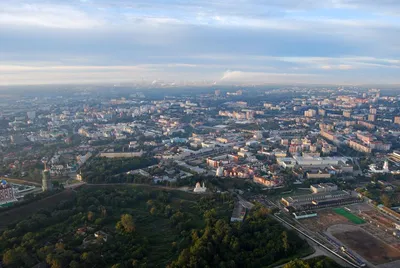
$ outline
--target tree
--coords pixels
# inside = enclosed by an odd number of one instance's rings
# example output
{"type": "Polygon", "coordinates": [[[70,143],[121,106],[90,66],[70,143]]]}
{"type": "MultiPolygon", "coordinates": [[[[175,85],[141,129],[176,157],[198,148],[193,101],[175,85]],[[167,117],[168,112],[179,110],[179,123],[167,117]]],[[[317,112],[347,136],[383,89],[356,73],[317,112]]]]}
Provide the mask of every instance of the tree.
{"type": "Polygon", "coordinates": [[[81,257],[80,257],[83,262],[84,260],[84,263],[89,265],[90,264],[94,264],[98,258],[98,256],[97,256],[92,252],[86,252],[82,253],[81,257]]]}
{"type": "Polygon", "coordinates": [[[127,214],[123,214],[121,217],[121,219],[117,224],[117,229],[120,229],[122,226],[122,228],[125,232],[130,233],[134,232],[136,228],[134,223],[133,218],[131,215],[127,214]]]}
{"type": "Polygon", "coordinates": [[[385,206],[390,208],[392,204],[391,201],[390,197],[388,195],[384,194],[381,197],[381,201],[383,204],[385,206]]]}
{"type": "Polygon", "coordinates": [[[294,260],[290,262],[283,266],[283,268],[311,268],[309,264],[302,260],[297,259],[295,260],[294,260]]]}
{"type": "Polygon", "coordinates": [[[46,261],[51,267],[52,268],[62,268],[62,263],[58,256],[52,255],[54,254],[50,254],[46,256],[46,261]]]}
{"type": "Polygon", "coordinates": [[[282,239],[283,247],[286,253],[288,252],[290,247],[288,239],[288,235],[286,231],[283,231],[281,237],[282,235],[282,239]]]}
{"type": "Polygon", "coordinates": [[[8,250],[4,253],[3,257],[2,261],[3,260],[4,265],[9,266],[18,265],[19,261],[19,255],[15,250],[9,249],[11,250],[8,250]]]}
{"type": "Polygon", "coordinates": [[[74,260],[70,262],[69,267],[70,268],[79,268],[80,266],[78,262],[74,260]]]}
{"type": "Polygon", "coordinates": [[[91,211],[89,211],[87,215],[88,222],[89,221],[93,221],[94,215],[95,214],[91,211]]]}
{"type": "Polygon", "coordinates": [[[156,213],[156,209],[157,208],[153,207],[150,209],[150,213],[153,215],[157,214],[156,213]]]}

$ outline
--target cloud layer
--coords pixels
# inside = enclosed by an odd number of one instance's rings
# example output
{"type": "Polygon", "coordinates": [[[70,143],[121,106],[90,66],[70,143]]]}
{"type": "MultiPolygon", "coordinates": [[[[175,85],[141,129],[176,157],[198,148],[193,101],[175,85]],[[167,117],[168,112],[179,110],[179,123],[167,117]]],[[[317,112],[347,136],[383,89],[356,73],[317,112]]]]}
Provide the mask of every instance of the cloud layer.
{"type": "Polygon", "coordinates": [[[73,0],[69,1],[53,0],[10,0],[0,2],[0,30],[2,34],[0,45],[0,85],[70,83],[123,83],[158,80],[177,83],[183,81],[207,81],[227,84],[300,83],[355,84],[371,83],[376,84],[400,84],[400,2],[393,0],[351,0],[303,1],[287,0],[275,1],[245,0],[232,1],[128,0],[73,0]]]}

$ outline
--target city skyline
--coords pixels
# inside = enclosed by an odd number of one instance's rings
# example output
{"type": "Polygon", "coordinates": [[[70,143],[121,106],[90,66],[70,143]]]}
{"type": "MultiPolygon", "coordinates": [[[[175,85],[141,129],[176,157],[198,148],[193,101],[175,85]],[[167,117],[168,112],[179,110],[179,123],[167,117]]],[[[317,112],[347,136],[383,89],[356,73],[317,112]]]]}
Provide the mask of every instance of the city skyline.
{"type": "Polygon", "coordinates": [[[186,80],[195,83],[215,83],[219,85],[242,84],[400,84],[398,73],[400,66],[400,38],[398,34],[400,27],[400,4],[395,1],[359,1],[355,0],[309,1],[302,3],[295,1],[241,1],[233,3],[200,1],[142,1],[106,0],[94,1],[86,0],[65,2],[40,0],[28,1],[15,0],[0,3],[0,28],[2,33],[0,73],[0,85],[61,84],[162,82],[179,84],[186,80]]]}

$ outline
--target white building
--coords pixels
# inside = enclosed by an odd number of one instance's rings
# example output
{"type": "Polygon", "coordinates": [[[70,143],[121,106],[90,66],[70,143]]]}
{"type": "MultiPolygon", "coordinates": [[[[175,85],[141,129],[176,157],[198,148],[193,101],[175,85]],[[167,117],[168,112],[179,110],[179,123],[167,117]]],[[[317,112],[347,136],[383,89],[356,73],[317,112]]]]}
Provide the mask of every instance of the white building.
{"type": "Polygon", "coordinates": [[[310,109],[306,111],[305,110],[304,115],[307,117],[315,117],[317,113],[317,111],[312,109],[310,109]]]}
{"type": "Polygon", "coordinates": [[[203,181],[203,185],[202,187],[198,181],[196,184],[196,188],[195,186],[194,191],[196,193],[205,193],[207,188],[205,186],[203,181]]]}
{"type": "Polygon", "coordinates": [[[390,172],[389,169],[388,161],[386,160],[384,163],[383,168],[381,169],[377,169],[376,165],[374,164],[369,165],[370,172],[375,173],[388,173],[390,172]]]}
{"type": "Polygon", "coordinates": [[[319,193],[335,191],[338,189],[338,186],[332,183],[322,183],[318,184],[315,184],[310,186],[311,191],[314,193],[319,193]]]}
{"type": "Polygon", "coordinates": [[[222,167],[218,167],[216,172],[216,176],[218,177],[222,177],[224,173],[224,168],[222,167]]]}
{"type": "Polygon", "coordinates": [[[277,163],[284,168],[292,168],[297,164],[295,159],[290,157],[286,158],[286,157],[284,158],[277,158],[277,163]]]}

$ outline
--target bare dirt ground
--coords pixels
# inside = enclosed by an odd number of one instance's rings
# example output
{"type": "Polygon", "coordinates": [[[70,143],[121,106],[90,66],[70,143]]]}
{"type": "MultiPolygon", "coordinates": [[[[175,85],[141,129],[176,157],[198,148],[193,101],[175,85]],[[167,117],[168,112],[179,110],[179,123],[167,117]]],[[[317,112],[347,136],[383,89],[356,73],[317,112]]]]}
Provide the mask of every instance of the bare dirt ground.
{"type": "Polygon", "coordinates": [[[377,238],[394,247],[399,250],[400,250],[400,239],[396,238],[398,237],[393,236],[391,231],[385,231],[385,229],[384,228],[380,228],[371,224],[366,224],[368,225],[363,225],[362,228],[369,233],[374,235],[377,238]]]}
{"type": "Polygon", "coordinates": [[[383,227],[390,229],[394,228],[394,226],[393,221],[380,214],[375,211],[365,211],[359,215],[361,217],[368,221],[373,221],[373,223],[377,224],[383,227]],[[364,215],[365,213],[365,217],[364,215]]]}
{"type": "Polygon", "coordinates": [[[328,227],[332,225],[346,223],[346,224],[351,222],[350,221],[344,217],[335,213],[330,209],[326,209],[328,210],[321,210],[317,212],[318,216],[314,218],[304,219],[300,220],[299,222],[304,225],[310,230],[316,232],[320,232],[325,231],[328,227]]]}
{"type": "Polygon", "coordinates": [[[372,235],[365,231],[361,228],[357,226],[346,224],[338,224],[332,226],[328,228],[328,232],[330,233],[344,244],[370,262],[376,265],[383,264],[395,261],[400,259],[400,250],[393,247],[376,238],[372,235]]]}

